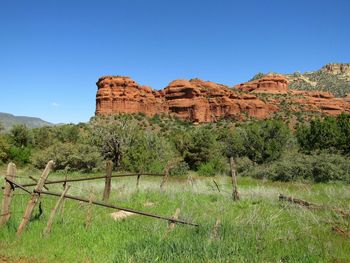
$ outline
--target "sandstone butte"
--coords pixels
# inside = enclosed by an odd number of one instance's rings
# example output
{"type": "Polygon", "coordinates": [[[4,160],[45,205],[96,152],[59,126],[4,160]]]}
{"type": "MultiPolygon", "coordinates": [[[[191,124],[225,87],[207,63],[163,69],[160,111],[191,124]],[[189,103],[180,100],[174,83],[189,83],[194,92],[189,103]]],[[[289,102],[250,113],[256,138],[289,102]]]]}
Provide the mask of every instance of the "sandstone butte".
{"type": "Polygon", "coordinates": [[[143,113],[149,116],[162,113],[176,116],[182,119],[200,123],[207,122],[214,122],[222,118],[231,118],[237,120],[243,120],[248,117],[254,117],[258,119],[265,119],[269,118],[282,109],[282,104],[289,110],[296,112],[300,111],[307,112],[319,112],[328,115],[337,115],[343,112],[350,113],[350,94],[343,98],[335,98],[331,93],[314,91],[301,91],[288,89],[288,81],[284,76],[272,74],[257,80],[240,84],[230,88],[224,85],[198,79],[184,80],[175,80],[162,90],[155,90],[147,86],[141,86],[129,77],[117,76],[105,76],[100,78],[96,84],[98,88],[96,99],[96,115],[108,115],[122,113],[143,113]]]}

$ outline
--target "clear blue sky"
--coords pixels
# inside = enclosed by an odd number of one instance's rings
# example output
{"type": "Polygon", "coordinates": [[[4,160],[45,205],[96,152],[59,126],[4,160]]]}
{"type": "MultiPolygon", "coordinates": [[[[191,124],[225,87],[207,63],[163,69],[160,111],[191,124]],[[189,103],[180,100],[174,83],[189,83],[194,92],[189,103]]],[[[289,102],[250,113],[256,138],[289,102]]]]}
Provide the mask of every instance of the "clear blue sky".
{"type": "Polygon", "coordinates": [[[350,62],[350,1],[297,0],[234,0],[230,1],[154,0],[117,0],[111,1],[45,0],[41,1],[31,0],[0,0],[0,111],[20,115],[36,116],[55,123],[88,121],[94,114],[95,106],[96,81],[102,75],[128,75],[139,83],[158,89],[165,87],[170,81],[179,78],[200,78],[230,85],[246,81],[258,72],[277,72],[286,73],[315,70],[330,62],[350,62]]]}

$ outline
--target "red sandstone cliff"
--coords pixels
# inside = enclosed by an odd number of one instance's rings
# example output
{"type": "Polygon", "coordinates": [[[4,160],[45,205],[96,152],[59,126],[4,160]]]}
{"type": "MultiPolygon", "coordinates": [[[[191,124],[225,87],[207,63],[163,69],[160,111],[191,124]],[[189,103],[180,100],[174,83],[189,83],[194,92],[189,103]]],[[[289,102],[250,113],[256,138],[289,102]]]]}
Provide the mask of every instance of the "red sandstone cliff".
{"type": "Polygon", "coordinates": [[[149,116],[152,116],[158,113],[165,113],[174,115],[182,119],[197,122],[212,122],[217,120],[222,117],[226,117],[242,119],[244,114],[261,119],[269,117],[274,112],[278,110],[276,106],[267,104],[254,95],[246,94],[242,94],[233,91],[227,86],[197,79],[189,80],[176,80],[172,82],[164,89],[159,91],[153,90],[149,87],[141,86],[127,77],[116,77],[106,76],[99,79],[97,83],[98,89],[96,97],[96,115],[102,115],[120,113],[135,113],[142,112],[149,116]]]}
{"type": "Polygon", "coordinates": [[[160,112],[166,112],[168,107],[163,103],[164,99],[160,93],[146,86],[141,86],[128,77],[112,76],[106,76],[100,78],[97,83],[98,89],[96,97],[96,115],[112,114],[117,113],[132,113],[143,112],[148,115],[154,115],[160,112]]]}
{"type": "Polygon", "coordinates": [[[223,117],[233,118],[241,120],[247,117],[254,117],[260,119],[268,118],[281,109],[282,104],[291,111],[319,112],[330,115],[336,115],[342,112],[350,112],[350,96],[343,98],[336,98],[331,94],[326,92],[289,90],[287,78],[279,75],[267,75],[261,79],[237,85],[233,88],[223,85],[198,79],[186,80],[175,80],[162,90],[158,91],[146,86],[141,86],[128,77],[112,76],[101,77],[97,83],[98,89],[96,97],[96,115],[101,115],[123,113],[135,113],[142,112],[149,116],[162,113],[174,115],[182,119],[197,122],[213,122],[223,117]],[[262,101],[259,97],[261,93],[265,94],[262,101]]]}
{"type": "Polygon", "coordinates": [[[267,75],[264,77],[260,79],[240,84],[234,87],[243,91],[257,93],[279,94],[284,94],[288,93],[288,83],[287,79],[283,76],[274,74],[270,75],[267,75]]]}

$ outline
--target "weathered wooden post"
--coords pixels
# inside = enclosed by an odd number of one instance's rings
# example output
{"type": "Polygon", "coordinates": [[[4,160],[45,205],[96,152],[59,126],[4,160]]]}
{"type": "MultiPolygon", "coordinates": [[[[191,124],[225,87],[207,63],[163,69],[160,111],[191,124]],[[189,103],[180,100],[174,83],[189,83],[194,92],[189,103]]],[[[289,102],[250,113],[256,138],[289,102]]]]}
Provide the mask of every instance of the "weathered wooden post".
{"type": "Polygon", "coordinates": [[[191,187],[192,189],[193,185],[193,179],[190,173],[187,178],[187,185],[191,187]]]}
{"type": "Polygon", "coordinates": [[[219,239],[220,235],[221,220],[219,219],[217,219],[212,231],[211,235],[211,239],[215,239],[215,240],[219,239]]]}
{"type": "Polygon", "coordinates": [[[67,193],[70,187],[70,185],[66,185],[65,189],[60,197],[56,203],[55,206],[51,212],[47,225],[44,231],[45,236],[46,235],[50,234],[54,217],[58,209],[61,205],[64,199],[65,194],[67,193]]]}
{"type": "MultiPolygon", "coordinates": [[[[13,194],[13,189],[10,183],[5,181],[5,188],[3,194],[2,206],[1,210],[0,221],[0,227],[6,224],[9,219],[10,219],[11,215],[10,207],[13,194]]],[[[9,180],[14,180],[16,173],[16,165],[12,163],[9,163],[7,169],[6,178],[11,179],[9,180]]]]}
{"type": "MultiPolygon", "coordinates": [[[[38,179],[35,178],[29,175],[28,177],[33,181],[36,183],[38,183],[38,179]]],[[[49,191],[49,189],[44,185],[43,187],[47,190],[49,191]]]]}
{"type": "Polygon", "coordinates": [[[163,179],[160,186],[161,191],[165,191],[165,186],[167,182],[169,173],[171,169],[179,160],[177,157],[176,159],[170,160],[167,164],[164,170],[164,174],[163,179]]]}
{"type": "Polygon", "coordinates": [[[93,209],[92,207],[94,195],[93,189],[91,186],[90,190],[88,206],[86,221],[85,226],[88,227],[91,225],[92,221],[93,214],[92,209],[93,209]]]}
{"type": "MultiPolygon", "coordinates": [[[[165,234],[164,238],[174,229],[175,225],[175,223],[174,222],[170,222],[167,228],[167,230],[165,234]]],[[[177,220],[179,217],[181,211],[180,208],[177,208],[173,217],[172,218],[172,219],[177,220]]]]}
{"type": "Polygon", "coordinates": [[[139,183],[141,175],[142,174],[138,174],[137,177],[136,186],[138,192],[139,189],[139,183]]]}
{"type": "Polygon", "coordinates": [[[231,155],[230,159],[230,163],[231,175],[233,189],[232,196],[233,200],[238,200],[240,199],[237,186],[236,168],[236,164],[234,159],[231,155]]]}
{"type": "Polygon", "coordinates": [[[164,174],[163,179],[160,186],[161,191],[165,191],[165,187],[168,177],[168,171],[166,170],[164,174]]]}
{"type": "Polygon", "coordinates": [[[103,200],[104,202],[108,202],[109,200],[111,188],[111,179],[113,167],[113,162],[111,161],[107,161],[106,166],[106,171],[105,186],[103,196],[103,200]]]}
{"type": "Polygon", "coordinates": [[[52,160],[47,163],[46,167],[38,181],[38,183],[35,188],[33,194],[32,192],[31,198],[29,201],[23,217],[17,231],[17,236],[20,236],[28,223],[30,219],[33,212],[35,206],[38,201],[40,196],[40,192],[42,189],[49,174],[53,167],[54,163],[52,160]]]}

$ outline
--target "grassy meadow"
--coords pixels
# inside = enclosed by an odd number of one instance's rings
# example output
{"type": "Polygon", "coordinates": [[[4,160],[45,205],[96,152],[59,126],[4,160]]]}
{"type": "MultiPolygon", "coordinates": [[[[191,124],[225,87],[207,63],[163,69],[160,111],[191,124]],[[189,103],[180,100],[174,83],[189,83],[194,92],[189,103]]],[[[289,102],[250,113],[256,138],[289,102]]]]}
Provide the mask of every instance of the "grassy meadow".
{"type": "MultiPolygon", "coordinates": [[[[0,257],[5,262],[350,262],[350,241],[346,235],[350,229],[350,216],[345,217],[329,209],[311,210],[298,205],[279,201],[278,197],[280,193],[323,205],[328,208],[335,208],[350,211],[350,186],[338,183],[318,184],[294,182],[287,183],[258,180],[247,177],[239,177],[238,182],[241,201],[231,201],[231,186],[229,177],[197,177],[193,173],[194,179],[193,185],[188,184],[186,177],[170,177],[165,192],[160,192],[161,177],[141,177],[139,189],[136,188],[136,178],[113,178],[110,203],[121,206],[165,216],[172,216],[177,208],[181,208],[180,219],[199,224],[201,226],[176,225],[172,232],[166,234],[168,222],[138,215],[133,215],[119,221],[113,220],[110,214],[116,211],[112,209],[93,206],[91,216],[91,225],[87,222],[90,205],[67,199],[56,216],[50,236],[42,236],[50,213],[58,198],[44,195],[41,199],[43,213],[40,219],[33,219],[21,238],[16,238],[16,231],[29,198],[23,191],[16,190],[12,205],[13,214],[7,225],[0,230],[0,257]],[[218,218],[222,221],[216,238],[213,234],[213,226],[218,218]],[[332,227],[337,227],[347,232],[341,233],[334,231],[332,227]],[[220,192],[216,188],[213,179],[218,183],[220,192]]],[[[104,185],[103,180],[72,183],[69,194],[88,198],[91,190],[97,199],[101,201],[104,185]]],[[[50,191],[62,192],[63,185],[48,185],[50,191]]],[[[51,173],[48,180],[62,178],[61,174],[51,173]]],[[[20,170],[17,175],[25,177],[32,172],[20,170]]],[[[31,181],[23,177],[16,179],[22,183],[31,181]]],[[[68,177],[84,176],[83,174],[71,173],[68,177]]],[[[38,205],[33,214],[38,213],[38,205]]],[[[5,170],[1,169],[1,174],[5,174],[5,170]]],[[[40,176],[38,171],[33,176],[40,176]]]]}

